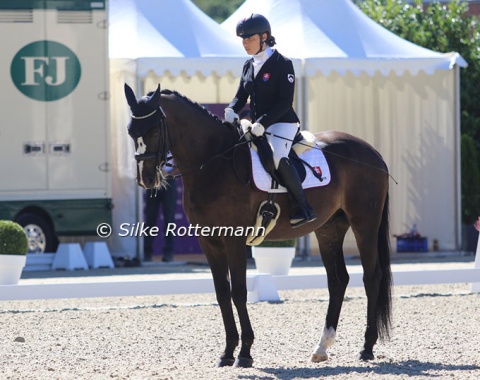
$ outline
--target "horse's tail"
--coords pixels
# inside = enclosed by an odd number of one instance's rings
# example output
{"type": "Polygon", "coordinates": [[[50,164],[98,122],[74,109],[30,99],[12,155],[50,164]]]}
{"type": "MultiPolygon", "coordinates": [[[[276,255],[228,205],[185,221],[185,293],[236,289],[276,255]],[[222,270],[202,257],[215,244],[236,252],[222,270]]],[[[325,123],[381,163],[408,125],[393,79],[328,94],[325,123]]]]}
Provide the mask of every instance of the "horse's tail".
{"type": "Polygon", "coordinates": [[[381,224],[379,228],[378,243],[378,249],[379,261],[382,274],[381,279],[376,311],[377,317],[377,327],[380,339],[383,340],[390,338],[391,316],[392,307],[391,300],[392,274],[390,264],[390,251],[389,228],[389,194],[387,193],[382,214],[381,224]]]}

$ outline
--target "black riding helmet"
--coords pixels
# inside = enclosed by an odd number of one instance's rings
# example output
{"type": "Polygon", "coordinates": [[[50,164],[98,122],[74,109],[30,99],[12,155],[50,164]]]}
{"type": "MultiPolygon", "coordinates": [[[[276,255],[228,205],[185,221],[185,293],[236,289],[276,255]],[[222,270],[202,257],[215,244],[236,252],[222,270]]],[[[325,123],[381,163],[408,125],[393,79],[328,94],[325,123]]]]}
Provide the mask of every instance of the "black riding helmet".
{"type": "MultiPolygon", "coordinates": [[[[267,39],[264,41],[260,41],[267,43],[271,47],[275,45],[275,38],[271,34],[271,29],[269,21],[263,15],[257,14],[251,14],[251,16],[241,20],[237,23],[236,32],[237,36],[243,38],[247,38],[252,36],[256,34],[262,35],[263,33],[267,33],[267,39]]],[[[256,53],[258,54],[262,50],[260,46],[260,50],[256,53]]]]}

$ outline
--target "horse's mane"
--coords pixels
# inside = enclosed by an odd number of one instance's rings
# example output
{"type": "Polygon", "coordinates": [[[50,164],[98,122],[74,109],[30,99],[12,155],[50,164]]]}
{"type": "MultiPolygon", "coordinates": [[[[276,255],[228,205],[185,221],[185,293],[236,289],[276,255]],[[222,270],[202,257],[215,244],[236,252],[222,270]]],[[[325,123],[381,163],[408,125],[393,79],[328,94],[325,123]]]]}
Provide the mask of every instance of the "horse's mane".
{"type": "Polygon", "coordinates": [[[174,95],[178,97],[188,103],[192,105],[198,109],[217,122],[222,124],[226,123],[222,120],[216,115],[211,112],[203,106],[196,102],[190,99],[186,96],[176,91],[167,89],[163,89],[165,90],[161,90],[161,94],[170,95],[174,95]]]}

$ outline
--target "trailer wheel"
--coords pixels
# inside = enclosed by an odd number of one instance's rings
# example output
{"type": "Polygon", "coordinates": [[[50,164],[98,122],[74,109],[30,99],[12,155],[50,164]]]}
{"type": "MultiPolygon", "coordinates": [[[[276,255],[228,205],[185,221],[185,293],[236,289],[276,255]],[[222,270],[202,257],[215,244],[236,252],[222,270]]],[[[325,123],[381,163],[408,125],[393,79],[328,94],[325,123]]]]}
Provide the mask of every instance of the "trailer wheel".
{"type": "Polygon", "coordinates": [[[18,216],[15,221],[23,227],[27,235],[28,239],[29,249],[28,253],[33,253],[38,254],[48,252],[56,252],[58,244],[58,240],[53,228],[53,227],[45,217],[36,213],[26,212],[18,216]]]}

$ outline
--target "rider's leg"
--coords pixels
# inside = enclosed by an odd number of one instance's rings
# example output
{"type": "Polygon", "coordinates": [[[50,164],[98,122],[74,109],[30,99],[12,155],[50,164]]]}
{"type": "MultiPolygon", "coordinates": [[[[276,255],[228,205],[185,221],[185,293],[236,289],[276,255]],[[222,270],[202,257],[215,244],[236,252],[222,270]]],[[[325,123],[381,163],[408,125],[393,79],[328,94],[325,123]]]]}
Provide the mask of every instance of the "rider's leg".
{"type": "Polygon", "coordinates": [[[267,139],[272,149],[273,153],[274,163],[282,183],[287,189],[291,200],[292,208],[291,206],[290,221],[292,227],[297,227],[311,221],[315,220],[316,216],[315,212],[308,203],[301,185],[300,179],[296,170],[291,164],[288,158],[293,139],[298,131],[298,125],[295,123],[278,123],[270,126],[268,129],[267,139]]]}

